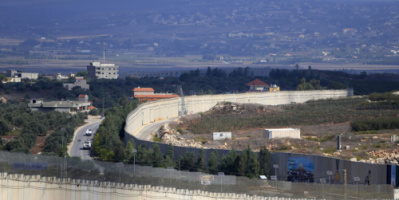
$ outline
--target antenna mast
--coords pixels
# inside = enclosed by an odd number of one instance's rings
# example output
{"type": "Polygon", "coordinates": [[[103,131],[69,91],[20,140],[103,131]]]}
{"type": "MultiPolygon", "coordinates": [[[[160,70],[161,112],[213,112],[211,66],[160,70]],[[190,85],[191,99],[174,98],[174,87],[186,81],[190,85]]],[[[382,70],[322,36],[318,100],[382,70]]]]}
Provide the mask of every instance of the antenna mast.
{"type": "Polygon", "coordinates": [[[103,61],[105,64],[105,43],[103,43],[103,61]]]}
{"type": "Polygon", "coordinates": [[[187,114],[187,111],[185,103],[184,94],[182,88],[182,86],[179,86],[178,88],[178,92],[180,96],[179,101],[179,116],[183,116],[183,115],[187,114]]]}

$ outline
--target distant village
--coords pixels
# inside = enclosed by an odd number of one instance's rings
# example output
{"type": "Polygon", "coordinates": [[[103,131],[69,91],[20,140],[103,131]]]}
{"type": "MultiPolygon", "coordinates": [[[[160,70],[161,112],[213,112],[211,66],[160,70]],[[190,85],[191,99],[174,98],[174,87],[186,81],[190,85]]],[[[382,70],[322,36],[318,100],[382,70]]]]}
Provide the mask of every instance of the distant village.
{"type": "MultiPolygon", "coordinates": [[[[50,112],[50,111],[67,112],[72,114],[80,112],[87,112],[95,108],[89,100],[89,96],[85,94],[82,94],[77,97],[77,100],[73,101],[68,100],[66,101],[43,101],[43,99],[31,99],[28,105],[31,111],[50,112]]],[[[87,78],[92,79],[118,79],[119,75],[119,66],[112,64],[106,64],[98,62],[91,62],[87,67],[87,78]]],[[[156,93],[154,89],[149,87],[140,87],[140,86],[132,89],[131,99],[137,99],[141,102],[147,102],[170,98],[175,98],[180,96],[174,93],[156,93]]],[[[90,86],[85,78],[86,77],[76,76],[72,73],[63,76],[61,73],[57,73],[51,76],[47,75],[40,76],[52,80],[66,80],[74,77],[75,82],[71,83],[63,83],[63,87],[70,91],[75,87],[79,87],[84,90],[89,90],[90,86]]],[[[13,83],[17,83],[23,80],[29,80],[33,81],[39,79],[39,73],[26,72],[18,71],[13,69],[9,69],[4,73],[1,74],[7,78],[2,80],[2,84],[13,83]]],[[[269,85],[261,80],[256,79],[246,84],[247,88],[247,92],[275,92],[280,91],[280,87],[274,84],[269,85]]],[[[160,76],[161,80],[164,77],[160,76]]],[[[195,93],[190,94],[195,96],[195,93]]]]}

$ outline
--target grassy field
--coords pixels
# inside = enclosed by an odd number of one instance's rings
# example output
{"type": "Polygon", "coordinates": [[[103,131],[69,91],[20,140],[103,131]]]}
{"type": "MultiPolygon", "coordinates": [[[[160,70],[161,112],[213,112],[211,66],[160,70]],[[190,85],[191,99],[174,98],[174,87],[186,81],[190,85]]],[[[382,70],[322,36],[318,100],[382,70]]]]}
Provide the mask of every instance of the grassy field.
{"type": "Polygon", "coordinates": [[[190,122],[187,129],[193,133],[197,134],[214,132],[219,131],[227,131],[261,127],[285,127],[309,125],[328,124],[332,124],[348,122],[361,119],[371,119],[381,117],[391,117],[399,115],[399,110],[387,109],[382,110],[370,109],[356,109],[358,104],[366,100],[363,98],[350,98],[348,99],[330,100],[312,101],[305,104],[300,104],[283,106],[279,106],[280,109],[276,109],[272,107],[266,107],[260,106],[253,112],[247,112],[239,114],[232,114],[226,115],[225,113],[213,112],[202,115],[200,119],[190,122]]]}

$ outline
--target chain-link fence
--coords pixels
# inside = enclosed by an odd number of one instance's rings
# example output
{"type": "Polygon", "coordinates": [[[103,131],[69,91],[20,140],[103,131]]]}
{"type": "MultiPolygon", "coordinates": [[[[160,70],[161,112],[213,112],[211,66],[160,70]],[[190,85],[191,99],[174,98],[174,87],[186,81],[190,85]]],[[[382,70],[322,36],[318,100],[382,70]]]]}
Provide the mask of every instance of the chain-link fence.
{"type": "Polygon", "coordinates": [[[179,171],[172,168],[165,169],[119,163],[102,162],[94,161],[83,161],[77,158],[63,158],[51,156],[24,154],[0,151],[0,172],[5,172],[9,175],[15,174],[34,175],[39,175],[43,177],[51,177],[77,179],[100,182],[115,182],[127,184],[147,185],[169,187],[179,189],[199,190],[203,191],[212,192],[230,193],[277,197],[308,198],[343,199],[393,199],[393,190],[392,186],[386,185],[364,185],[358,184],[344,185],[340,184],[300,183],[281,181],[254,179],[249,178],[224,175],[214,175],[197,172],[179,171]]]}

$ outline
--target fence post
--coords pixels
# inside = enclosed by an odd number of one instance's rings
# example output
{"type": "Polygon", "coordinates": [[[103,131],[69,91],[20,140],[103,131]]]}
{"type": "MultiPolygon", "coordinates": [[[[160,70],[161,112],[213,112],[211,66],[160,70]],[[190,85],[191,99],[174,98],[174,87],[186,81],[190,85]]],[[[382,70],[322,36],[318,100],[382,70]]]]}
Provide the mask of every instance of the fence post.
{"type": "Polygon", "coordinates": [[[344,188],[344,197],[346,200],[347,192],[347,174],[346,169],[343,169],[343,180],[344,178],[343,182],[344,186],[343,184],[344,188]]]}

